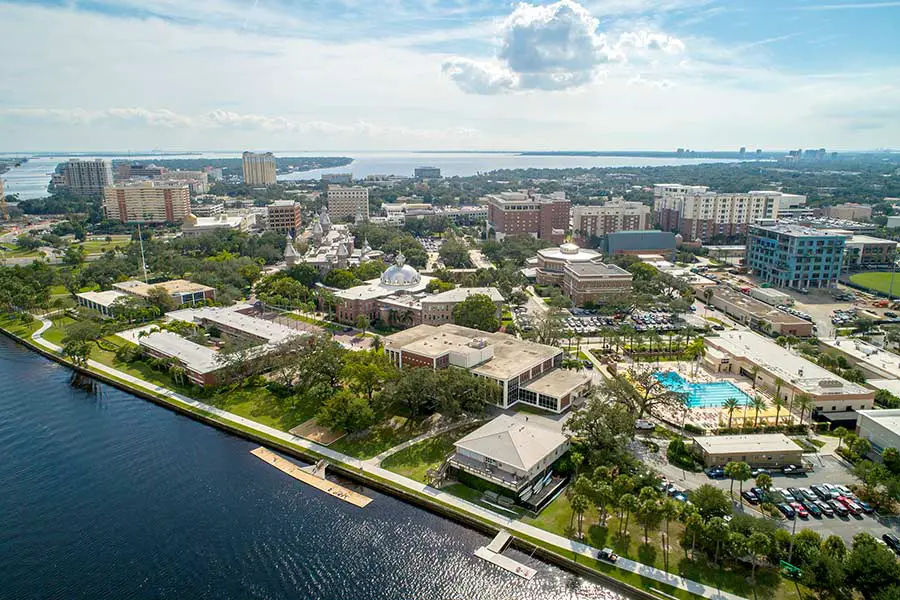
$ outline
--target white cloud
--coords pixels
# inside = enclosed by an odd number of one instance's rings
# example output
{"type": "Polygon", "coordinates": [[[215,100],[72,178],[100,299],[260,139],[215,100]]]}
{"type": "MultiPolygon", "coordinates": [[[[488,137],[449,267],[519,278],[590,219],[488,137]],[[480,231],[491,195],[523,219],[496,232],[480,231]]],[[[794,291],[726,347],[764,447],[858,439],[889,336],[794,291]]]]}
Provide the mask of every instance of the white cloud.
{"type": "Polygon", "coordinates": [[[663,33],[644,31],[621,33],[613,39],[606,33],[600,31],[600,23],[584,6],[573,0],[560,0],[556,3],[544,6],[520,3],[502,25],[500,45],[495,61],[478,61],[458,57],[444,62],[443,70],[465,92],[479,94],[494,94],[518,90],[562,90],[584,86],[603,74],[603,66],[624,61],[630,52],[642,53],[653,52],[676,54],[684,51],[685,45],[681,40],[663,33]]]}

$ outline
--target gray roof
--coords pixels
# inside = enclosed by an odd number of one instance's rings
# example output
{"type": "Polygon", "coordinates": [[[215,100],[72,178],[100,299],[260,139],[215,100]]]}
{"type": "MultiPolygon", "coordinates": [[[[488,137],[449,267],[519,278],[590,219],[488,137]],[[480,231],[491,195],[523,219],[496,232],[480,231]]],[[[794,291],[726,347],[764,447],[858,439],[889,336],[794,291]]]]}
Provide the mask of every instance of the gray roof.
{"type": "Polygon", "coordinates": [[[527,471],[568,441],[567,437],[536,422],[528,421],[526,416],[518,415],[502,415],[455,442],[456,447],[494,460],[503,464],[527,471]]]}
{"type": "Polygon", "coordinates": [[[632,274],[614,264],[596,263],[582,263],[578,264],[567,264],[564,270],[569,271],[578,276],[586,277],[595,276],[616,276],[621,277],[626,276],[632,279],[632,274]]]}
{"type": "Polygon", "coordinates": [[[218,362],[218,353],[210,348],[198,344],[167,331],[159,331],[139,339],[139,345],[156,351],[167,356],[176,358],[189,369],[198,373],[207,373],[215,371],[223,366],[218,362]]]}
{"type": "Polygon", "coordinates": [[[422,299],[422,303],[461,302],[472,295],[486,295],[494,302],[504,302],[503,297],[495,287],[476,287],[474,288],[457,288],[444,292],[428,296],[422,299]]]}
{"type": "Polygon", "coordinates": [[[694,442],[707,453],[712,454],[754,453],[767,452],[777,453],[793,451],[802,452],[801,448],[785,435],[780,433],[773,434],[739,435],[704,436],[695,438],[694,442]]]}

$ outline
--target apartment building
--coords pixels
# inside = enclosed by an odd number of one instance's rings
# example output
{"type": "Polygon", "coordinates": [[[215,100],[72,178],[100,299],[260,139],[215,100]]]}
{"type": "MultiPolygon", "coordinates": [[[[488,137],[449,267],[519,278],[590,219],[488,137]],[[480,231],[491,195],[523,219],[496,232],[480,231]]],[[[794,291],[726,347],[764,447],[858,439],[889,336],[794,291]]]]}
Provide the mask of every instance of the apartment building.
{"type": "Polygon", "coordinates": [[[282,200],[274,202],[267,207],[267,213],[266,230],[296,236],[301,231],[302,215],[302,205],[289,200],[282,200]]]}
{"type": "Polygon", "coordinates": [[[597,206],[588,206],[576,205],[572,207],[573,221],[573,231],[580,240],[587,240],[593,237],[600,237],[614,232],[623,231],[646,230],[651,228],[651,207],[639,202],[626,201],[618,198],[597,206]]]}
{"type": "Polygon", "coordinates": [[[153,177],[154,180],[163,181],[173,181],[185,183],[189,186],[192,195],[200,195],[209,193],[209,177],[207,172],[200,171],[176,170],[162,173],[153,177]]]}
{"type": "Polygon", "coordinates": [[[126,181],[105,187],[103,191],[103,205],[108,219],[124,222],[159,223],[181,223],[190,213],[190,192],[188,184],[175,182],[139,181],[126,181]]]}
{"type": "Polygon", "coordinates": [[[437,167],[427,166],[419,167],[414,169],[414,177],[417,179],[441,179],[441,169],[437,167]]]}
{"type": "Polygon", "coordinates": [[[139,163],[124,163],[117,166],[117,175],[120,180],[124,180],[141,177],[146,178],[152,178],[164,174],[169,170],[165,167],[159,166],[152,164],[147,165],[139,163]]]}
{"type": "Polygon", "coordinates": [[[834,287],[840,275],[847,236],[796,225],[777,224],[768,226],[750,225],[747,236],[746,265],[751,272],[765,281],[779,287],[788,287],[800,289],[811,288],[834,287]]]}
{"type": "Polygon", "coordinates": [[[700,241],[706,243],[720,236],[741,236],[747,234],[747,227],[759,219],[777,219],[780,209],[792,209],[802,207],[806,202],[805,196],[774,191],[751,191],[744,193],[724,193],[709,191],[708,186],[692,186],[676,184],[655,184],[654,189],[654,210],[657,222],[662,230],[679,232],[685,241],[700,241]]]}
{"type": "Polygon", "coordinates": [[[327,194],[328,206],[328,213],[333,222],[344,221],[350,218],[355,218],[359,215],[368,221],[369,215],[369,189],[361,186],[346,187],[342,186],[329,186],[327,194]]]}
{"type": "Polygon", "coordinates": [[[482,198],[482,202],[488,205],[488,226],[493,232],[496,239],[501,240],[510,235],[530,235],[539,239],[546,239],[556,243],[563,243],[569,224],[571,203],[567,200],[564,192],[554,192],[548,195],[523,190],[490,194],[482,198]]]}
{"type": "Polygon", "coordinates": [[[897,242],[892,240],[884,239],[866,235],[857,235],[850,232],[833,230],[832,233],[838,233],[850,235],[845,243],[844,270],[860,270],[882,268],[890,268],[897,257],[897,242]]]}
{"type": "Polygon", "coordinates": [[[242,155],[243,179],[245,184],[250,185],[261,185],[266,186],[276,184],[276,163],[274,155],[270,152],[263,153],[245,152],[242,155]]]}
{"type": "Polygon", "coordinates": [[[63,184],[72,194],[80,196],[98,198],[103,196],[105,187],[113,184],[113,175],[111,161],[104,159],[71,159],[63,164],[60,179],[63,184]]]}

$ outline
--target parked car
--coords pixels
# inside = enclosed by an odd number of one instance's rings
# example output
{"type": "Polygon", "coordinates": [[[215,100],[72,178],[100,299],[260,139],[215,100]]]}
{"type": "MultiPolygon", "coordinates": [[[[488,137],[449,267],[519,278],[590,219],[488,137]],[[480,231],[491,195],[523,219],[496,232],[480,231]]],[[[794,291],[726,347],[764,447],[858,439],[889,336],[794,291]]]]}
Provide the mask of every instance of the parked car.
{"type": "Polygon", "coordinates": [[[765,501],[768,495],[762,488],[756,487],[752,487],[750,491],[756,496],[759,502],[765,501]]]}
{"type": "Polygon", "coordinates": [[[811,516],[821,519],[823,511],[817,506],[816,502],[812,501],[807,501],[802,503],[811,516]]]}
{"type": "Polygon", "coordinates": [[[842,494],[835,486],[831,484],[826,483],[821,485],[827,491],[829,495],[829,499],[835,499],[842,494]]]}
{"type": "Polygon", "coordinates": [[[852,494],[851,490],[847,487],[843,485],[836,485],[834,486],[843,496],[848,497],[852,496],[852,494]]]}
{"type": "Polygon", "coordinates": [[[613,563],[615,563],[619,558],[617,554],[615,554],[611,548],[604,548],[598,551],[598,558],[613,563]]]}
{"type": "Polygon", "coordinates": [[[799,517],[803,519],[809,519],[809,513],[803,505],[799,502],[793,502],[789,504],[794,510],[799,517]]]}
{"type": "Polygon", "coordinates": [[[752,490],[745,490],[741,495],[747,502],[754,505],[759,504],[760,500],[752,490]]]}
{"type": "Polygon", "coordinates": [[[787,490],[795,500],[799,502],[803,500],[802,492],[798,488],[794,487],[788,487],[787,490]]]}
{"type": "Polygon", "coordinates": [[[795,465],[788,465],[783,468],[783,473],[786,475],[790,475],[801,474],[806,471],[802,468],[795,465]]]}
{"type": "Polygon", "coordinates": [[[883,540],[887,546],[891,548],[894,552],[900,554],[900,540],[896,535],[889,533],[882,535],[883,540]]]}
{"type": "Polygon", "coordinates": [[[783,488],[776,488],[772,491],[781,496],[787,502],[792,502],[796,499],[791,495],[789,491],[783,488]]]}
{"type": "Polygon", "coordinates": [[[765,468],[756,468],[751,470],[751,476],[755,478],[756,477],[761,474],[770,474],[769,470],[765,468]]]}
{"type": "Polygon", "coordinates": [[[635,428],[639,430],[647,430],[647,431],[655,429],[655,425],[651,422],[647,420],[643,419],[638,419],[635,423],[635,428]]]}
{"type": "Polygon", "coordinates": [[[819,499],[827,501],[831,499],[831,495],[829,491],[822,485],[812,485],[811,488],[813,492],[817,495],[819,499]]]}
{"type": "Polygon", "coordinates": [[[859,505],[863,512],[867,514],[870,514],[874,512],[874,508],[866,502],[854,498],[854,502],[859,505]]]}
{"type": "Polygon", "coordinates": [[[785,503],[781,503],[777,505],[777,509],[788,519],[795,519],[795,512],[792,507],[785,503]]]}
{"type": "Polygon", "coordinates": [[[721,479],[725,476],[723,468],[719,466],[715,466],[706,470],[706,473],[709,478],[716,479],[721,479]]]}
{"type": "Polygon", "coordinates": [[[841,503],[834,499],[827,501],[832,508],[835,514],[839,516],[847,516],[849,512],[847,508],[841,503]]]}
{"type": "Polygon", "coordinates": [[[832,507],[824,500],[820,500],[815,503],[820,509],[823,515],[827,517],[834,517],[834,511],[832,507]]]}
{"type": "Polygon", "coordinates": [[[808,488],[801,488],[800,492],[805,500],[810,502],[814,502],[819,499],[812,490],[808,488]]]}

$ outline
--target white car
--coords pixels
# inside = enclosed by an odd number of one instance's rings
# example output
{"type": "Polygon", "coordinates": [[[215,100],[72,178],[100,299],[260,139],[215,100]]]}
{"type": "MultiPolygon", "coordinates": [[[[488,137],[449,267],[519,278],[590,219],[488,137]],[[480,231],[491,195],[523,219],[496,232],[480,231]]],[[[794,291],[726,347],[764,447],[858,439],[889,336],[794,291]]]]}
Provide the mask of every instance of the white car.
{"type": "Polygon", "coordinates": [[[647,431],[655,429],[655,425],[651,422],[643,419],[640,419],[635,422],[635,428],[639,430],[643,430],[647,431]]]}

